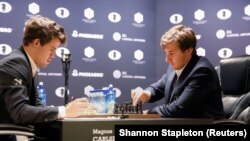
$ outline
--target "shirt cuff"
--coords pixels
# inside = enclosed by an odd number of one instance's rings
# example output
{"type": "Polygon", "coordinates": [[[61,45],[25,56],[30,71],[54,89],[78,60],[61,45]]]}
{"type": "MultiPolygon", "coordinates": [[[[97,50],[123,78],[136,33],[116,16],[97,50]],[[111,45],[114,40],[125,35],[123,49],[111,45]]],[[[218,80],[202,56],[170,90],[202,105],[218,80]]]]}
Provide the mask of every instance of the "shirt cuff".
{"type": "Polygon", "coordinates": [[[58,119],[60,119],[65,118],[66,114],[66,111],[65,106],[59,106],[58,109],[59,113],[58,111],[58,119]]]}

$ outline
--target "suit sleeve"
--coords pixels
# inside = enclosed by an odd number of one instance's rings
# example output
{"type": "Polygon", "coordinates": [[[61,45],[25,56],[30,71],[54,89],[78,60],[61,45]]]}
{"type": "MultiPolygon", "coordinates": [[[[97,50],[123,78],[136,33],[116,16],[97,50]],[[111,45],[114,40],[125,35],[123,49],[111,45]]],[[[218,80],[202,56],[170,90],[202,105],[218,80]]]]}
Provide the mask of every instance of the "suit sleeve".
{"type": "Polygon", "coordinates": [[[211,94],[217,93],[216,90],[218,90],[218,87],[214,80],[214,76],[209,68],[199,68],[193,73],[192,74],[188,79],[185,87],[183,87],[183,90],[177,90],[180,92],[179,97],[175,100],[168,104],[161,105],[149,110],[149,113],[157,113],[161,115],[163,117],[187,117],[198,110],[202,110],[199,108],[202,108],[206,102],[206,98],[207,100],[211,94]]]}
{"type": "Polygon", "coordinates": [[[164,74],[158,81],[152,84],[148,87],[149,88],[144,89],[151,92],[151,97],[149,101],[151,103],[161,99],[164,97],[165,85],[167,78],[167,74],[164,74]]]}
{"type": "Polygon", "coordinates": [[[9,117],[12,121],[13,122],[18,124],[21,123],[36,123],[49,121],[56,120],[57,118],[58,112],[58,108],[56,107],[41,107],[31,106],[29,103],[28,92],[24,80],[21,79],[13,76],[5,72],[1,71],[0,72],[1,78],[0,82],[1,92],[1,99],[3,99],[4,105],[7,112],[8,114],[9,112],[9,117]]]}

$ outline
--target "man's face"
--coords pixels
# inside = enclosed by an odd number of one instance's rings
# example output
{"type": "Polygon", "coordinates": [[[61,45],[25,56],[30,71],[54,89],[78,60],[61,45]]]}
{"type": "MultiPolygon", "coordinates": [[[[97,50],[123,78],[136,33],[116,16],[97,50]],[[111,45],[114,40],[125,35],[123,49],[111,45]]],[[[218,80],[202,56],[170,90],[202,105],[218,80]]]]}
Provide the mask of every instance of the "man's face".
{"type": "Polygon", "coordinates": [[[37,66],[37,67],[42,68],[47,67],[55,56],[56,49],[59,47],[60,43],[59,39],[56,38],[52,40],[48,43],[42,46],[41,47],[40,41],[39,41],[36,51],[36,56],[34,60],[37,66]]]}
{"type": "Polygon", "coordinates": [[[166,57],[165,56],[165,61],[169,63],[173,68],[175,70],[179,70],[183,68],[188,62],[190,59],[192,55],[193,48],[188,48],[187,50],[183,51],[182,52],[179,46],[176,42],[173,42],[169,44],[165,46],[164,45],[164,50],[166,57]]]}

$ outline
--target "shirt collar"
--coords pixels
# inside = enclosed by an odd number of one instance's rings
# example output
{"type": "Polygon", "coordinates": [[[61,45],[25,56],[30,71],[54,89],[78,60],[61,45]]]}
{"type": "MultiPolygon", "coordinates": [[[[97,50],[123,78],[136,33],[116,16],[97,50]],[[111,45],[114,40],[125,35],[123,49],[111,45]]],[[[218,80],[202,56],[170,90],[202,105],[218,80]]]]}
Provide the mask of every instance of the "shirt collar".
{"type": "Polygon", "coordinates": [[[186,66],[186,64],[184,67],[179,70],[175,70],[177,77],[178,79],[179,77],[183,71],[186,66]]]}
{"type": "Polygon", "coordinates": [[[190,57],[186,65],[182,68],[178,70],[175,70],[177,77],[178,79],[179,77],[187,65],[191,59],[193,57],[190,57]]]}
{"type": "Polygon", "coordinates": [[[31,65],[32,71],[32,75],[35,76],[35,75],[39,70],[39,69],[36,65],[34,61],[26,51],[26,53],[27,55],[31,65]]]}

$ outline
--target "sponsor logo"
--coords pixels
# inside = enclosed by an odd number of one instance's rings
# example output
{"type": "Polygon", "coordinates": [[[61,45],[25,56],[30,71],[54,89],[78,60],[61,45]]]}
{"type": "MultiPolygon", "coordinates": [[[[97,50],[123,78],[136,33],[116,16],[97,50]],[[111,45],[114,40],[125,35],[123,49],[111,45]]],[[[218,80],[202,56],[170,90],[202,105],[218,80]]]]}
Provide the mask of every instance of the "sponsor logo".
{"type": "Polygon", "coordinates": [[[117,50],[111,50],[110,52],[109,50],[108,56],[110,59],[115,61],[120,59],[121,57],[121,53],[117,50]]]}
{"type": "Polygon", "coordinates": [[[196,49],[197,55],[200,56],[206,56],[206,50],[204,48],[200,47],[196,49]]]}
{"type": "Polygon", "coordinates": [[[55,14],[60,18],[67,18],[70,14],[69,10],[63,7],[60,7],[55,10],[55,14]]]}
{"type": "Polygon", "coordinates": [[[120,97],[121,95],[121,90],[117,88],[114,88],[116,94],[116,98],[120,97]]]}
{"type": "Polygon", "coordinates": [[[13,29],[8,27],[0,27],[0,32],[5,33],[11,33],[13,29]]]}
{"type": "Polygon", "coordinates": [[[243,16],[242,19],[249,21],[250,19],[250,5],[247,5],[244,9],[244,14],[247,16],[243,16]]]}
{"type": "Polygon", "coordinates": [[[205,17],[205,12],[203,10],[199,9],[196,11],[195,10],[194,17],[195,19],[199,21],[203,20],[205,17]]]}
{"type": "Polygon", "coordinates": [[[68,49],[64,47],[59,47],[56,51],[56,55],[61,58],[62,58],[63,54],[70,54],[70,53],[69,49],[68,49]]]}
{"type": "Polygon", "coordinates": [[[86,96],[90,96],[91,95],[90,91],[95,90],[93,89],[95,88],[90,85],[86,86],[84,89],[84,93],[86,96]]]}
{"type": "Polygon", "coordinates": [[[12,10],[12,6],[8,3],[6,2],[0,1],[0,13],[8,13],[12,10]]]}
{"type": "Polygon", "coordinates": [[[197,40],[201,39],[202,36],[200,34],[196,34],[196,38],[197,40]]]}
{"type": "Polygon", "coordinates": [[[87,33],[81,33],[76,30],[73,30],[72,35],[72,37],[76,38],[80,38],[95,39],[103,39],[104,37],[104,35],[103,34],[99,34],[87,33]]]}
{"type": "Polygon", "coordinates": [[[104,73],[98,72],[81,72],[76,69],[75,68],[72,72],[72,76],[75,77],[83,77],[98,78],[102,78],[104,75],[104,73]]]}
{"type": "Polygon", "coordinates": [[[220,29],[220,31],[219,29],[216,33],[216,37],[219,39],[223,39],[226,35],[225,31],[220,29]]]}
{"type": "Polygon", "coordinates": [[[138,75],[132,75],[127,73],[127,71],[114,70],[113,73],[113,77],[116,79],[122,79],[120,78],[127,79],[146,79],[146,76],[138,75]]]}
{"type": "Polygon", "coordinates": [[[222,9],[217,12],[217,17],[222,20],[226,20],[230,18],[232,14],[232,12],[228,9],[222,9]]]}
{"type": "Polygon", "coordinates": [[[231,49],[229,48],[223,48],[218,51],[218,56],[221,58],[227,58],[231,57],[233,53],[231,49]]]}
{"type": "Polygon", "coordinates": [[[244,13],[245,15],[250,16],[250,5],[247,5],[244,9],[244,13]]]}
{"type": "Polygon", "coordinates": [[[8,44],[0,44],[0,55],[7,55],[11,53],[12,51],[11,45],[10,47],[8,44]]]}
{"type": "Polygon", "coordinates": [[[95,53],[95,51],[92,47],[88,47],[84,49],[84,55],[89,58],[93,57],[95,53]]]}
{"type": "Polygon", "coordinates": [[[90,8],[88,8],[84,10],[84,16],[88,19],[92,19],[94,16],[94,10],[90,8]]]}
{"type": "Polygon", "coordinates": [[[115,79],[119,79],[123,76],[122,75],[121,71],[117,70],[114,70],[113,72],[113,76],[115,79]]]}
{"type": "Polygon", "coordinates": [[[139,13],[134,14],[134,21],[137,23],[142,23],[143,21],[143,15],[142,14],[138,12],[139,13]]]}
{"type": "MultiPolygon", "coordinates": [[[[65,88],[63,87],[58,87],[55,91],[55,93],[57,97],[64,98],[65,92],[65,88]]],[[[69,96],[70,92],[68,88],[68,92],[67,92],[69,96]]]]}
{"type": "Polygon", "coordinates": [[[95,54],[95,50],[91,47],[89,46],[85,48],[84,51],[84,55],[87,56],[82,58],[82,59],[87,62],[93,62],[97,60],[96,58],[93,58],[95,54]]]}
{"type": "Polygon", "coordinates": [[[203,24],[207,23],[207,20],[204,20],[205,16],[205,12],[203,10],[199,9],[195,11],[194,14],[194,18],[197,20],[192,22],[197,25],[199,24],[203,24]]]}
{"type": "Polygon", "coordinates": [[[94,10],[90,8],[86,8],[83,13],[84,13],[84,18],[81,20],[84,21],[86,23],[95,23],[96,21],[94,18],[93,20],[94,16],[94,10]]]}
{"type": "Polygon", "coordinates": [[[68,48],[63,47],[59,47],[56,51],[56,55],[61,58],[62,58],[63,54],[70,54],[70,50],[69,52],[68,48]]]}
{"type": "Polygon", "coordinates": [[[182,22],[183,20],[183,16],[181,14],[175,13],[177,14],[173,14],[172,17],[171,15],[169,21],[170,19],[170,23],[174,24],[178,24],[182,22]]]}
{"type": "Polygon", "coordinates": [[[250,55],[250,45],[248,45],[247,47],[246,45],[245,51],[247,55],[250,55]]]}
{"type": "Polygon", "coordinates": [[[30,4],[29,3],[28,10],[29,12],[33,14],[38,14],[40,11],[40,6],[34,2],[30,4]]]}
{"type": "Polygon", "coordinates": [[[136,42],[140,42],[145,43],[146,41],[146,39],[136,38],[132,38],[127,36],[127,34],[123,34],[122,32],[122,34],[118,32],[114,32],[113,35],[113,40],[119,42],[117,41],[121,41],[136,42]]]}
{"type": "Polygon", "coordinates": [[[114,34],[113,32],[113,39],[116,41],[120,41],[122,38],[121,34],[119,32],[115,32],[114,34]]]}
{"type": "Polygon", "coordinates": [[[233,38],[240,37],[250,36],[250,32],[235,33],[231,30],[226,30],[226,31],[221,29],[216,32],[216,37],[219,39],[224,39],[225,37],[229,38],[233,38]]]}
{"type": "Polygon", "coordinates": [[[112,23],[117,23],[121,21],[121,17],[119,13],[114,12],[110,12],[112,13],[109,13],[108,17],[109,21],[114,22],[112,23]]]}
{"type": "Polygon", "coordinates": [[[145,26],[145,24],[143,24],[144,18],[143,14],[142,14],[139,12],[138,12],[134,14],[134,23],[131,24],[136,27],[140,27],[140,28],[145,26]]]}
{"type": "Polygon", "coordinates": [[[38,75],[41,76],[47,76],[51,77],[52,76],[59,77],[63,76],[62,73],[58,73],[48,72],[38,72],[38,75]]]}
{"type": "Polygon", "coordinates": [[[140,50],[136,50],[134,53],[134,58],[139,61],[143,59],[144,57],[144,53],[140,50]]]}
{"type": "Polygon", "coordinates": [[[139,50],[137,50],[134,52],[134,56],[135,60],[133,60],[133,63],[138,64],[143,64],[146,62],[142,60],[144,58],[144,54],[143,51],[139,50]]]}

